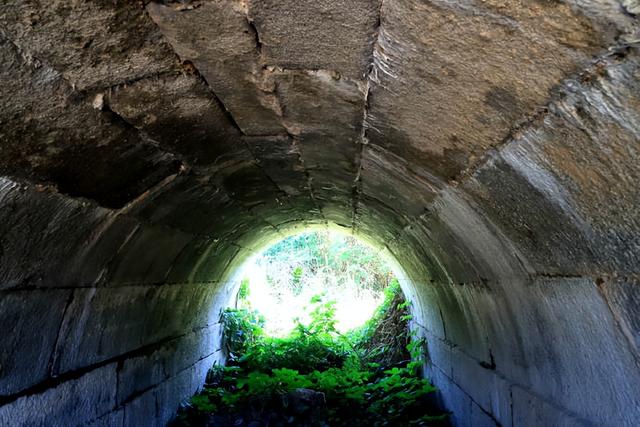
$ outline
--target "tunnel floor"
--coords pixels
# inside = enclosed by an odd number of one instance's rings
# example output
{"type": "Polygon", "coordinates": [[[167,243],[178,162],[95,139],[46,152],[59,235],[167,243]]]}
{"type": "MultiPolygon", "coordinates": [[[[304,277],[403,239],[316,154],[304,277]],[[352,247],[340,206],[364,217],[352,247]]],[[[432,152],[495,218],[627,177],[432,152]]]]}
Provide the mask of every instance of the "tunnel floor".
{"type": "Polygon", "coordinates": [[[441,426],[448,425],[448,414],[439,409],[434,399],[435,388],[422,374],[424,340],[416,339],[409,326],[411,318],[409,306],[396,280],[385,289],[385,297],[371,319],[360,327],[341,334],[336,329],[335,302],[319,295],[311,299],[309,323],[297,320],[294,330],[287,337],[275,337],[264,334],[264,319],[257,311],[246,308],[228,308],[221,315],[224,331],[223,341],[227,356],[227,366],[216,365],[209,371],[204,389],[181,408],[173,425],[177,427],[216,426],[441,426]]]}

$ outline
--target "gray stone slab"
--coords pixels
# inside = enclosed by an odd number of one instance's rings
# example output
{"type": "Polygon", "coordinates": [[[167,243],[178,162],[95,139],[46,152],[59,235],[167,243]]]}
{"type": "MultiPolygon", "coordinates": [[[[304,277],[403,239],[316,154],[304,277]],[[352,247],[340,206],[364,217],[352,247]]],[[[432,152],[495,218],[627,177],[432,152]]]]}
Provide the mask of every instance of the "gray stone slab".
{"type": "Polygon", "coordinates": [[[46,7],[25,0],[9,0],[0,17],[0,25],[7,36],[28,56],[48,64],[57,70],[77,89],[102,88],[175,69],[175,65],[170,48],[157,29],[137,4],[124,0],[109,2],[84,2],[74,3],[72,8],[66,0],[49,1],[46,7]]]}
{"type": "Polygon", "coordinates": [[[0,291],[0,330],[2,330],[2,346],[0,346],[0,395],[11,395],[36,384],[49,378],[51,358],[58,338],[60,325],[72,291],[68,290],[24,290],[22,291],[0,291]]]}
{"type": "MultiPolygon", "coordinates": [[[[3,88],[3,102],[0,106],[0,139],[2,146],[0,153],[0,170],[2,174],[29,180],[73,196],[94,199],[103,206],[120,208],[165,178],[179,170],[179,162],[175,157],[160,150],[112,113],[98,109],[92,105],[96,99],[89,93],[76,91],[58,70],[21,50],[3,35],[0,39],[0,82],[3,88]]],[[[54,6],[61,9],[63,1],[54,6]]]]}
{"type": "Polygon", "coordinates": [[[110,109],[160,144],[163,149],[182,155],[195,165],[207,165],[220,163],[244,149],[239,132],[223,109],[219,106],[214,94],[201,78],[194,75],[179,74],[146,79],[112,89],[106,95],[105,101],[110,109]]]}
{"type": "Polygon", "coordinates": [[[135,234],[119,249],[119,255],[113,262],[114,266],[108,280],[110,285],[139,284],[159,284],[165,282],[174,263],[182,251],[193,238],[191,235],[157,227],[142,226],[136,230],[135,234]]]}
{"type": "Polygon", "coordinates": [[[112,364],[94,370],[83,375],[76,379],[71,379],[45,391],[32,395],[22,397],[10,403],[0,407],[0,425],[13,426],[28,426],[37,427],[82,425],[94,421],[112,411],[115,407],[116,381],[116,365],[112,364]]]}
{"type": "Polygon", "coordinates": [[[313,0],[291,1],[270,0],[266,1],[252,1],[248,2],[249,16],[254,24],[261,47],[262,54],[266,63],[284,68],[315,70],[319,69],[336,71],[345,76],[361,80],[367,73],[370,66],[373,43],[377,28],[380,0],[356,0],[323,2],[319,3],[313,0]]]}
{"type": "Polygon", "coordinates": [[[491,158],[464,186],[491,217],[517,245],[538,271],[576,274],[595,270],[633,272],[637,270],[640,227],[639,219],[640,194],[637,183],[640,179],[634,159],[640,148],[636,142],[640,121],[633,111],[638,100],[639,87],[635,78],[640,66],[637,56],[631,55],[622,62],[612,59],[601,60],[585,79],[567,81],[562,90],[562,98],[551,104],[543,120],[525,131],[491,158]]]}
{"type": "Polygon", "coordinates": [[[632,348],[640,355],[640,278],[630,278],[618,277],[616,278],[596,279],[596,282],[610,307],[617,322],[632,348]]]}
{"type": "Polygon", "coordinates": [[[0,179],[0,257],[0,289],[27,286],[50,287],[79,285],[81,280],[95,279],[103,265],[97,266],[82,279],[77,277],[75,266],[70,261],[82,256],[85,246],[92,241],[94,230],[107,221],[108,211],[65,198],[49,191],[38,192],[35,188],[22,186],[8,179],[0,179]]]}
{"type": "Polygon", "coordinates": [[[476,163],[487,149],[506,138],[514,124],[524,120],[549,99],[549,91],[577,68],[588,63],[593,55],[604,50],[613,40],[613,35],[606,37],[597,29],[601,27],[565,3],[539,3],[534,7],[524,7],[519,4],[494,1],[466,1],[460,4],[443,1],[403,1],[383,1],[381,12],[381,30],[374,56],[369,112],[367,119],[370,131],[367,136],[371,142],[424,166],[443,179],[454,179],[460,171],[476,163]]]}
{"type": "MultiPolygon", "coordinates": [[[[562,427],[592,426],[593,424],[587,420],[578,417],[572,414],[566,412],[549,402],[548,402],[520,387],[516,386],[512,387],[513,410],[513,427],[536,425],[552,425],[562,427]]],[[[635,424],[634,418],[630,418],[628,423],[620,424],[612,422],[610,425],[630,426],[635,424]]]]}
{"type": "Polygon", "coordinates": [[[88,289],[76,292],[73,301],[66,314],[59,341],[54,367],[55,373],[62,373],[113,358],[171,338],[177,337],[192,329],[217,323],[219,314],[215,309],[217,287],[209,284],[185,284],[168,286],[140,286],[88,289]]]}
{"type": "Polygon", "coordinates": [[[246,135],[272,135],[285,133],[281,120],[281,108],[275,94],[274,84],[263,77],[254,31],[249,22],[247,12],[241,3],[230,0],[211,2],[202,2],[199,7],[182,9],[178,3],[165,5],[154,2],[147,3],[146,10],[182,60],[192,62],[232,115],[235,121],[246,135]]]}

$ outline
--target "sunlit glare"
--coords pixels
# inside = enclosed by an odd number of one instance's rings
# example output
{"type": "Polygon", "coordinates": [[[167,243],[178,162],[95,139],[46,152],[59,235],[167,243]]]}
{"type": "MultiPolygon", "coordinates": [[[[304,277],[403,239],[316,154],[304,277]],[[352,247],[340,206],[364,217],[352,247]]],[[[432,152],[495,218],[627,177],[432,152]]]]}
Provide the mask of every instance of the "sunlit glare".
{"type": "Polygon", "coordinates": [[[392,270],[376,251],[353,238],[336,232],[325,231],[300,234],[289,237],[249,260],[245,265],[241,274],[246,292],[241,289],[238,305],[247,305],[265,316],[265,333],[275,336],[284,336],[294,328],[296,318],[308,323],[310,299],[321,294],[323,301],[335,301],[337,330],[343,333],[361,325],[371,318],[376,308],[383,300],[383,290],[393,278],[392,270]]]}

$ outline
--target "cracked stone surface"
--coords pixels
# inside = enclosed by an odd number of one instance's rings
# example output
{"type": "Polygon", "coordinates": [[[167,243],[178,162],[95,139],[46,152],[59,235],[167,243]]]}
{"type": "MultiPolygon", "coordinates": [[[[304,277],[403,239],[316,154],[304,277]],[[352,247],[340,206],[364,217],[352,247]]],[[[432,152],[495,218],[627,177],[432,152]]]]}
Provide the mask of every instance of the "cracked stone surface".
{"type": "Polygon", "coordinates": [[[232,300],[238,284],[233,274],[242,262],[269,244],[310,227],[330,227],[358,235],[396,263],[404,290],[411,301],[416,328],[429,344],[425,372],[439,388],[439,402],[450,411],[455,426],[636,425],[640,415],[640,95],[640,3],[636,0],[329,0],[249,0],[55,1],[6,0],[0,8],[0,331],[0,425],[166,425],[180,404],[201,386],[209,366],[222,360],[218,312],[232,300]]]}

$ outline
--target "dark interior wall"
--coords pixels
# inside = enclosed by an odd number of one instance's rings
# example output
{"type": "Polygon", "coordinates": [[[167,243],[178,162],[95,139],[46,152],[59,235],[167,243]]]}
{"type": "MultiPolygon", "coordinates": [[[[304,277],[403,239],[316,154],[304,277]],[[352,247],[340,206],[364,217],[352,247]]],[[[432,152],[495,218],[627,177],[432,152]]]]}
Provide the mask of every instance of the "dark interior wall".
{"type": "Polygon", "coordinates": [[[174,415],[180,401],[192,395],[202,384],[207,370],[214,362],[222,360],[219,345],[218,312],[231,295],[215,274],[215,258],[208,259],[207,281],[188,277],[184,256],[193,264],[204,251],[200,242],[194,236],[165,227],[154,226],[88,203],[50,194],[2,180],[2,265],[0,275],[3,279],[0,318],[2,337],[0,389],[0,425],[77,425],[90,421],[98,425],[163,425],[174,415]]]}
{"type": "Polygon", "coordinates": [[[261,1],[52,1],[45,6],[28,1],[13,0],[0,6],[0,410],[0,425],[165,425],[181,401],[201,386],[207,368],[220,359],[218,313],[234,291],[233,272],[247,257],[270,242],[307,227],[337,227],[369,241],[398,263],[420,332],[427,338],[428,372],[457,425],[636,425],[640,415],[640,180],[640,63],[637,1],[441,1],[437,0],[261,1]]]}

